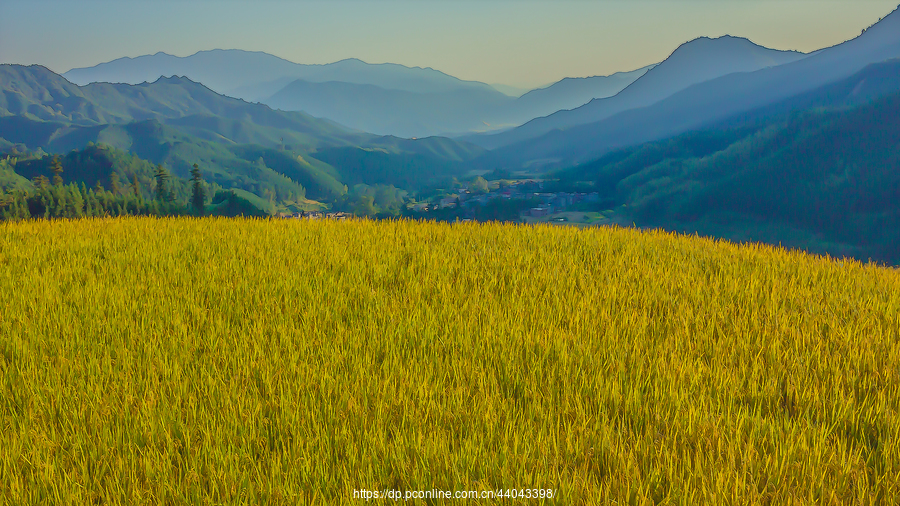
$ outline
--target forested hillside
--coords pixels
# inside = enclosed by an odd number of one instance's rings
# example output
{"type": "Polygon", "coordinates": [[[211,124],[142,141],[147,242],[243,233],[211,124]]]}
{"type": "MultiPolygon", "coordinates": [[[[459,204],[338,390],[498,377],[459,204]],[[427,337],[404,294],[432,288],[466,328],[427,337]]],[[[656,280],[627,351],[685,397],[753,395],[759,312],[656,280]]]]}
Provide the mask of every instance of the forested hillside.
{"type": "Polygon", "coordinates": [[[90,143],[85,149],[72,151],[64,156],[50,156],[42,151],[21,153],[15,150],[0,159],[0,219],[59,218],[136,215],[169,215],[210,214],[228,216],[264,216],[272,213],[272,204],[257,205],[237,190],[223,190],[219,184],[203,182],[202,173],[198,166],[196,183],[172,175],[160,165],[154,165],[131,154],[108,146],[90,143]]]}
{"type": "Polygon", "coordinates": [[[603,205],[616,210],[620,221],[745,240],[758,240],[802,247],[815,251],[844,254],[896,263],[900,262],[900,94],[892,94],[867,103],[847,105],[859,94],[839,94],[840,85],[800,99],[818,106],[779,114],[754,114],[753,119],[715,129],[700,131],[610,154],[598,160],[557,174],[563,181],[591,181],[604,200],[603,205]]]}
{"type": "Polygon", "coordinates": [[[300,113],[275,111],[265,106],[218,95],[199,83],[175,77],[137,85],[97,83],[79,87],[40,66],[0,65],[0,154],[10,154],[12,149],[62,154],[96,143],[127,151],[153,164],[161,164],[175,176],[186,179],[194,163],[202,166],[207,181],[222,188],[240,190],[252,200],[260,200],[290,211],[343,202],[349,187],[359,184],[419,185],[453,177],[465,170],[465,163],[485,151],[478,147],[444,138],[402,139],[352,131],[331,122],[300,113]],[[364,164],[352,153],[376,153],[377,164],[364,164]]]}

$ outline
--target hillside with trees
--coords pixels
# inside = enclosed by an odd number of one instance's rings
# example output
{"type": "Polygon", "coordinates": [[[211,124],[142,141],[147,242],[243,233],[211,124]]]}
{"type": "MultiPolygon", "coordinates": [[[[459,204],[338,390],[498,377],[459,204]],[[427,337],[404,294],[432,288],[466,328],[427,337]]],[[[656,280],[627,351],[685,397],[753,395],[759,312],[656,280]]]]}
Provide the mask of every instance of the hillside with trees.
{"type": "Polygon", "coordinates": [[[837,91],[840,85],[797,100],[818,104],[810,108],[774,114],[761,111],[717,128],[687,133],[673,138],[613,152],[593,162],[558,172],[556,176],[566,182],[589,181],[602,197],[601,207],[614,210],[618,222],[742,240],[755,240],[803,248],[815,252],[900,263],[900,92],[865,103],[848,104],[837,91]]]}
{"type": "MultiPolygon", "coordinates": [[[[413,185],[458,176],[468,162],[484,152],[482,148],[444,138],[404,139],[352,131],[331,122],[297,112],[275,111],[264,105],[254,104],[216,94],[198,82],[175,77],[137,85],[97,83],[79,87],[40,66],[0,65],[0,154],[10,154],[15,150],[61,154],[83,149],[91,143],[101,144],[131,153],[153,164],[161,165],[177,177],[188,180],[193,163],[202,166],[207,181],[218,188],[238,190],[250,201],[267,202],[266,209],[301,210],[336,204],[352,186],[359,184],[413,185]],[[362,153],[373,153],[365,163],[359,164],[362,153]]],[[[21,187],[21,181],[11,179],[2,188],[21,187]]],[[[85,184],[92,186],[94,176],[87,172],[85,184]]]]}
{"type": "Polygon", "coordinates": [[[0,219],[63,218],[139,215],[168,216],[209,214],[227,216],[266,216],[272,212],[264,206],[257,206],[234,191],[222,189],[218,184],[205,182],[199,166],[193,168],[193,180],[189,181],[172,175],[161,165],[154,165],[131,154],[105,145],[91,143],[85,149],[72,151],[64,156],[47,154],[41,151],[21,153],[15,150],[0,159],[0,219]]]}

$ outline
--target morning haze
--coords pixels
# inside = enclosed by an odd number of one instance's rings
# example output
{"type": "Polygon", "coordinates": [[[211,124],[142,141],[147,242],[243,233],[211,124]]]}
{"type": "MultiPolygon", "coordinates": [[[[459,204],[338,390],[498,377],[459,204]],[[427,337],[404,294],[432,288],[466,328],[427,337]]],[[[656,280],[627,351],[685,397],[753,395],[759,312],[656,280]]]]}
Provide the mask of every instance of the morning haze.
{"type": "Polygon", "coordinates": [[[662,1],[562,1],[468,0],[300,1],[166,1],[162,2],[93,0],[79,2],[6,0],[0,4],[0,63],[41,64],[58,73],[123,57],[164,52],[182,57],[213,48],[234,48],[262,51],[299,63],[328,63],[348,58],[434,68],[463,79],[528,88],[549,84],[565,77],[603,75],[635,69],[664,60],[677,45],[700,36],[740,35],[768,48],[807,52],[846,41],[896,7],[895,0],[817,1],[804,0],[662,1]],[[22,22],[40,16],[41,24],[22,22]]]}

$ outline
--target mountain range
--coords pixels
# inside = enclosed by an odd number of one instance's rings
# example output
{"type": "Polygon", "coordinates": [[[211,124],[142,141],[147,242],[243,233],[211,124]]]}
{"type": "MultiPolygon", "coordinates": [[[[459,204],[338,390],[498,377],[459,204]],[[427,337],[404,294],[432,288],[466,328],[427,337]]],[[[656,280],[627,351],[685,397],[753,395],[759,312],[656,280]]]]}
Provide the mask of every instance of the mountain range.
{"type": "Polygon", "coordinates": [[[87,68],[76,68],[64,73],[63,77],[76,84],[83,85],[95,82],[107,82],[133,84],[152,82],[162,76],[180,75],[188,77],[222,94],[253,100],[271,94],[267,92],[274,82],[283,82],[282,86],[296,79],[319,83],[332,81],[356,84],[368,84],[385,88],[420,93],[429,93],[468,89],[496,90],[487,84],[462,80],[430,68],[410,67],[391,63],[371,64],[352,58],[324,65],[311,65],[299,64],[265,53],[232,49],[226,50],[217,49],[199,52],[187,57],[178,57],[161,52],[133,58],[122,58],[87,68]],[[257,86],[264,88],[262,94],[257,90],[257,86]]]}
{"type": "Polygon", "coordinates": [[[100,83],[78,86],[41,66],[0,65],[0,149],[18,145],[24,149],[64,153],[92,142],[130,151],[142,158],[168,167],[176,176],[186,178],[193,163],[199,163],[211,181],[225,188],[233,187],[262,196],[302,195],[318,200],[333,201],[355,184],[385,184],[388,173],[411,187],[439,177],[458,175],[464,163],[484,152],[481,148],[443,138],[405,139],[351,131],[332,122],[297,112],[285,112],[217,94],[203,85],[182,77],[160,78],[154,82],[135,85],[100,83]],[[359,152],[377,152],[377,170],[366,166],[349,155],[359,152]],[[339,165],[331,165],[316,157],[327,155],[339,165]]]}
{"type": "Polygon", "coordinates": [[[584,78],[564,79],[545,88],[531,91],[518,98],[511,97],[484,83],[461,80],[430,68],[408,67],[395,64],[369,64],[356,59],[349,59],[325,65],[305,65],[293,63],[265,53],[234,50],[200,51],[185,58],[161,53],[133,58],[122,58],[88,68],[72,69],[62,75],[72,82],[83,85],[100,82],[137,84],[154,81],[160,77],[184,76],[222,94],[264,104],[284,111],[302,111],[314,116],[330,119],[350,128],[378,134],[414,137],[494,130],[516,126],[535,117],[580,106],[595,98],[614,95],[648,71],[652,65],[634,71],[584,78]]]}
{"type": "Polygon", "coordinates": [[[567,79],[513,98],[484,83],[461,80],[430,68],[410,67],[394,64],[369,64],[353,58],[325,65],[301,65],[264,53],[233,50],[202,51],[185,58],[160,53],[134,58],[123,58],[89,68],[73,69],[64,75],[75,83],[102,82],[139,83],[173,75],[185,76],[217,92],[263,103],[284,111],[303,111],[315,117],[327,118],[350,129],[409,138],[436,135],[455,136],[494,151],[477,166],[540,169],[587,161],[615,148],[668,136],[803,92],[853,74],[868,65],[897,55],[898,14],[894,12],[853,40],[808,54],[767,49],[740,37],[699,38],[681,45],[662,63],[633,71],[585,79],[567,79]]]}
{"type": "Polygon", "coordinates": [[[714,39],[702,37],[681,45],[663,62],[655,66],[619,92],[607,98],[596,98],[581,106],[571,110],[560,110],[548,116],[538,118],[510,131],[493,135],[471,136],[466,139],[485,147],[494,148],[533,138],[551,131],[599,121],[620,112],[648,106],[692,85],[733,73],[759,70],[803,59],[807,55],[793,51],[779,51],[765,48],[743,38],[725,36],[714,39]]]}
{"type": "MultiPolygon", "coordinates": [[[[768,105],[850,76],[869,65],[900,56],[900,12],[896,10],[854,39],[781,65],[767,67],[754,71],[731,73],[689,86],[651,104],[618,111],[610,116],[608,103],[617,103],[628,89],[605,101],[595,101],[575,110],[535,120],[514,130],[493,136],[484,136],[489,142],[471,136],[466,139],[494,149],[486,166],[502,164],[507,167],[560,167],[588,161],[612,150],[670,136],[712,124],[739,113],[768,105]]],[[[665,67],[661,64],[634,83],[650,78],[652,73],[665,67]]]]}

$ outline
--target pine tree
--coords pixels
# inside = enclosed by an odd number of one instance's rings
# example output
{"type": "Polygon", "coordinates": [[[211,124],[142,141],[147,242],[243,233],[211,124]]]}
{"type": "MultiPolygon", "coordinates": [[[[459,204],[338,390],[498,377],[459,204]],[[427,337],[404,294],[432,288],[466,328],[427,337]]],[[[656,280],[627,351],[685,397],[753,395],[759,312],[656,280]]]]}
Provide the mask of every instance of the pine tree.
{"type": "Polygon", "coordinates": [[[50,217],[64,217],[67,204],[65,194],[62,192],[56,192],[55,197],[51,200],[51,204],[50,217]]]}
{"type": "Polygon", "coordinates": [[[5,192],[0,192],[0,219],[7,220],[13,218],[14,210],[16,204],[15,195],[6,195],[5,192]]]}
{"type": "Polygon", "coordinates": [[[198,165],[195,163],[192,168],[191,173],[193,184],[193,189],[192,202],[194,209],[197,214],[202,216],[204,211],[204,203],[205,197],[202,185],[202,180],[198,165]]]}
{"type": "Polygon", "coordinates": [[[98,194],[92,191],[89,195],[88,200],[90,204],[92,211],[91,215],[99,217],[104,215],[104,208],[98,194]]]}
{"type": "Polygon", "coordinates": [[[54,201],[53,196],[49,192],[45,192],[41,197],[40,201],[41,205],[42,212],[41,216],[45,219],[49,219],[54,205],[54,201]]]}
{"type": "Polygon", "coordinates": [[[157,184],[156,193],[156,199],[161,202],[171,201],[173,197],[168,187],[169,175],[162,165],[158,163],[155,175],[157,184]]]}
{"type": "Polygon", "coordinates": [[[48,177],[41,175],[35,177],[33,181],[35,186],[40,190],[47,190],[49,186],[49,182],[48,177]]]}
{"type": "Polygon", "coordinates": [[[24,198],[19,199],[16,204],[17,208],[16,213],[16,218],[21,220],[30,219],[31,217],[27,203],[24,198]]]}
{"type": "Polygon", "coordinates": [[[84,217],[92,217],[96,216],[95,211],[92,204],[92,200],[90,196],[86,196],[84,200],[84,217]]]}
{"type": "Polygon", "coordinates": [[[61,175],[63,170],[59,155],[54,155],[51,165],[51,170],[54,174],[53,179],[53,185],[59,187],[63,185],[63,180],[61,175]]]}
{"type": "Polygon", "coordinates": [[[121,191],[120,181],[119,177],[117,173],[112,173],[110,177],[110,182],[113,195],[119,195],[121,191]]]}
{"type": "Polygon", "coordinates": [[[66,217],[75,218],[83,216],[84,212],[84,197],[77,185],[73,184],[69,186],[71,187],[67,201],[68,207],[65,214],[66,217]]]}

